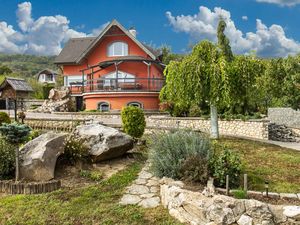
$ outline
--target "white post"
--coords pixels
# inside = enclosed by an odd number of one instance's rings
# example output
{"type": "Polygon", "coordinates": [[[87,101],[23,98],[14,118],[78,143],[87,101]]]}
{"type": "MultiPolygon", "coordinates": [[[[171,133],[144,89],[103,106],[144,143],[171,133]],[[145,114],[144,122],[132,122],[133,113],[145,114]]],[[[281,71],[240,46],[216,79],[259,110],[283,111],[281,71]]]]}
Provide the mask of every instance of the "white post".
{"type": "Polygon", "coordinates": [[[218,119],[217,108],[216,106],[215,108],[215,106],[211,104],[210,106],[211,120],[211,138],[214,139],[218,139],[219,137],[218,119]]]}

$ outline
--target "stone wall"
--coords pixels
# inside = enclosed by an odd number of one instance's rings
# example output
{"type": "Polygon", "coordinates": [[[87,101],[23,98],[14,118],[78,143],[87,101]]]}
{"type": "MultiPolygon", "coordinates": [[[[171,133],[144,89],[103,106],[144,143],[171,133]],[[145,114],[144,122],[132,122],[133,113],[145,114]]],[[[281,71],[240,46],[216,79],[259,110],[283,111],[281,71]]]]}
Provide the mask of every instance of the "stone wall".
{"type": "MultiPolygon", "coordinates": [[[[117,128],[121,127],[121,121],[120,114],[84,114],[71,114],[73,119],[47,119],[29,118],[25,120],[26,123],[34,128],[42,129],[43,128],[49,128],[53,127],[54,131],[58,126],[58,130],[62,130],[65,126],[69,129],[75,125],[73,124],[83,123],[86,121],[91,121],[91,120],[100,122],[109,126],[112,126],[117,128]]],[[[219,126],[220,134],[227,136],[232,136],[261,139],[268,140],[268,127],[269,121],[265,120],[249,120],[251,121],[233,120],[229,121],[225,120],[219,120],[219,126]]],[[[158,130],[167,129],[181,128],[210,133],[210,120],[199,118],[181,118],[172,117],[164,115],[151,115],[146,114],[147,128],[153,130],[160,129],[158,130]]],[[[65,116],[70,114],[61,114],[65,116]]]]}
{"type": "Polygon", "coordinates": [[[69,132],[71,131],[77,126],[85,123],[87,121],[80,119],[75,120],[59,119],[46,119],[48,120],[42,119],[34,119],[30,118],[32,119],[25,119],[25,121],[24,122],[33,129],[40,130],[47,130],[64,131],[69,132]]]}
{"type": "Polygon", "coordinates": [[[175,217],[182,223],[195,225],[232,224],[244,225],[257,224],[268,224],[272,225],[277,224],[299,224],[300,220],[300,206],[293,206],[273,205],[250,199],[237,199],[227,196],[217,194],[209,197],[199,192],[190,191],[183,188],[183,183],[166,178],[165,178],[160,181],[161,185],[160,192],[162,205],[167,208],[171,216],[175,217]]]}
{"type": "MultiPolygon", "coordinates": [[[[219,131],[221,135],[230,136],[237,136],[250,138],[254,138],[268,140],[268,127],[269,121],[265,120],[248,120],[250,121],[234,120],[229,121],[225,120],[219,120],[219,131]]],[[[211,132],[210,131],[210,120],[207,120],[199,118],[186,118],[164,117],[148,117],[147,122],[150,126],[163,129],[164,128],[183,128],[195,130],[207,133],[211,132]]]]}
{"type": "Polygon", "coordinates": [[[289,127],[291,127],[300,128],[300,111],[293,110],[292,108],[269,108],[268,111],[268,118],[270,121],[270,122],[278,124],[283,124],[289,127]]]}

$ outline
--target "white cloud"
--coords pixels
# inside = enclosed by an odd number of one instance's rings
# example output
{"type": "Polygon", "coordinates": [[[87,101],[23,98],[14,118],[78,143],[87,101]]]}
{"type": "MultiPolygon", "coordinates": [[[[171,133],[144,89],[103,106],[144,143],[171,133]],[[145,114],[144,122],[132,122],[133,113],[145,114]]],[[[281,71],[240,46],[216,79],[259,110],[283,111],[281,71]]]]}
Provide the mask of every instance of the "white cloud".
{"type": "MultiPolygon", "coordinates": [[[[20,31],[15,30],[12,26],[0,21],[0,52],[13,53],[38,54],[39,55],[57,55],[61,50],[63,44],[71,38],[76,37],[80,37],[91,36],[97,32],[93,30],[92,34],[88,34],[71,29],[69,25],[70,21],[66,17],[61,15],[49,16],[42,16],[35,20],[32,17],[31,10],[32,12],[32,6],[30,2],[24,2],[19,5],[16,13],[18,24],[20,31]]],[[[100,31],[100,28],[108,24],[106,23],[98,28],[97,31],[100,31]]]]}
{"type": "Polygon", "coordinates": [[[256,31],[243,34],[241,30],[237,29],[234,22],[231,18],[230,12],[218,7],[217,7],[212,11],[206,7],[201,6],[197,15],[187,15],[173,16],[171,12],[167,12],[166,15],[171,25],[176,32],[183,32],[189,34],[192,41],[194,42],[206,39],[216,42],[217,41],[216,32],[220,16],[224,19],[227,25],[225,33],[230,40],[233,51],[237,54],[245,54],[251,51],[255,51],[259,56],[266,57],[285,57],[290,54],[294,55],[300,52],[300,44],[294,40],[286,37],[284,30],[281,26],[275,24],[268,27],[259,20],[256,21],[256,31]]]}
{"type": "Polygon", "coordinates": [[[242,16],[242,20],[247,21],[248,20],[248,16],[242,16]]]}
{"type": "Polygon", "coordinates": [[[298,4],[300,4],[300,0],[255,0],[258,2],[262,2],[276,4],[283,6],[294,6],[298,4]]]}

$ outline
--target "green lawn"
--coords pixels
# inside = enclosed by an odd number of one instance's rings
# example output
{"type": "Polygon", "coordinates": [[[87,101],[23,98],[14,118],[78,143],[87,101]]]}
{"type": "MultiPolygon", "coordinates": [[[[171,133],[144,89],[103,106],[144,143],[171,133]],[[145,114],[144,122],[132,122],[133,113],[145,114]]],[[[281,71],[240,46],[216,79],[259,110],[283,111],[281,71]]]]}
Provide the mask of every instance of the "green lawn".
{"type": "Polygon", "coordinates": [[[130,184],[136,177],[142,166],[142,163],[136,162],[124,170],[118,173],[107,180],[97,185],[69,190],[63,189],[52,193],[37,195],[23,195],[11,196],[0,198],[0,224],[36,224],[40,225],[45,224],[61,224],[83,225],[94,224],[120,224],[124,225],[128,224],[132,225],[137,224],[180,224],[168,215],[167,210],[161,207],[153,209],[144,209],[137,206],[122,206],[118,204],[123,192],[124,188],[130,184]]]}
{"type": "Polygon", "coordinates": [[[265,180],[269,181],[270,191],[275,192],[300,193],[300,152],[298,151],[292,150],[269,144],[254,141],[231,138],[224,138],[219,141],[219,143],[224,144],[231,149],[237,152],[240,156],[242,160],[245,172],[249,177],[249,189],[262,191],[264,189],[264,184],[265,180]]]}

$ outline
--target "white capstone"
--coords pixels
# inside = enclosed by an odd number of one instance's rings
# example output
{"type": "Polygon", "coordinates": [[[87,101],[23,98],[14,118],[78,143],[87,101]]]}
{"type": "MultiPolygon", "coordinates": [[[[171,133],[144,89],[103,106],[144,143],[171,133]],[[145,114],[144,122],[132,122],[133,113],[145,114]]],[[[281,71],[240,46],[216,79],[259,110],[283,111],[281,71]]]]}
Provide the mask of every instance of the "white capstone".
{"type": "Polygon", "coordinates": [[[251,225],[253,224],[253,220],[250,216],[243,214],[238,221],[237,220],[238,225],[251,225]]]}

